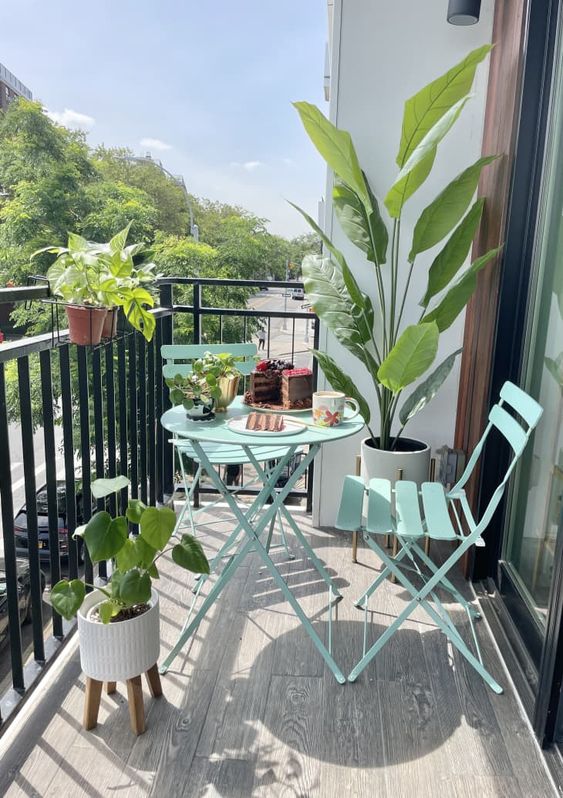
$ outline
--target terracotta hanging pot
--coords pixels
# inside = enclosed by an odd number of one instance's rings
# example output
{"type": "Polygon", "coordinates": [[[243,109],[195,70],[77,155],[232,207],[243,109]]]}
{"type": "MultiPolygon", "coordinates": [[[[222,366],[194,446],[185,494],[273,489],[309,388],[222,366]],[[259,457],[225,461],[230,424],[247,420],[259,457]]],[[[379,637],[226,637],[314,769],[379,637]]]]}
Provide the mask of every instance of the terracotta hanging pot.
{"type": "Polygon", "coordinates": [[[119,308],[116,306],[108,309],[103,325],[101,337],[104,339],[114,339],[117,333],[117,328],[119,308]]]}
{"type": "Polygon", "coordinates": [[[68,320],[70,342],[80,345],[95,345],[100,343],[105,319],[107,315],[107,308],[72,305],[66,305],[66,312],[68,320]]]}

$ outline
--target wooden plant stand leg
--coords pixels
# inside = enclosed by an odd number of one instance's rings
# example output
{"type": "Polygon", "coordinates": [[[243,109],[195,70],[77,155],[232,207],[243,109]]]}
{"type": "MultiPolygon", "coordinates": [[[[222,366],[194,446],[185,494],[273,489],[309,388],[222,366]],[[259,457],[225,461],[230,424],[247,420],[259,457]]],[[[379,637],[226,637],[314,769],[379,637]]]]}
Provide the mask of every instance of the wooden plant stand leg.
{"type": "Polygon", "coordinates": [[[145,731],[145,720],[143,696],[142,690],[141,675],[126,680],[128,699],[128,703],[131,727],[134,734],[139,735],[145,731]]]}
{"type": "Polygon", "coordinates": [[[152,697],[155,698],[162,696],[162,689],[160,676],[156,662],[145,674],[149,689],[152,697]]]}
{"type": "Polygon", "coordinates": [[[87,677],[86,681],[85,702],[84,707],[83,724],[84,730],[90,730],[96,727],[102,691],[103,682],[87,677]]]}
{"type": "Polygon", "coordinates": [[[109,695],[114,694],[116,691],[116,682],[106,682],[105,685],[106,693],[109,695]]]}

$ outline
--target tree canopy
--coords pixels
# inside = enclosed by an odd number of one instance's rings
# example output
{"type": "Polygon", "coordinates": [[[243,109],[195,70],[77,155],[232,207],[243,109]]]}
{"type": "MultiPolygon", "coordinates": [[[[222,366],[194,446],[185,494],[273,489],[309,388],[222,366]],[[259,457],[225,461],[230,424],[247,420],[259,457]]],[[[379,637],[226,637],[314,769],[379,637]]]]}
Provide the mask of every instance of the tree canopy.
{"type": "MultiPolygon", "coordinates": [[[[157,264],[171,274],[171,263],[178,276],[221,276],[235,278],[285,279],[287,264],[300,264],[303,255],[318,248],[316,237],[310,234],[291,240],[269,233],[266,219],[260,218],[240,207],[187,195],[182,185],[161,170],[151,158],[137,158],[126,148],[89,147],[84,133],[70,130],[49,120],[38,102],[18,98],[0,117],[0,285],[10,281],[24,285],[31,274],[45,273],[52,258],[47,254],[35,260],[32,269],[28,260],[33,251],[49,245],[63,245],[70,230],[92,240],[107,241],[131,220],[131,239],[153,246],[157,264]],[[190,236],[189,199],[200,234],[200,247],[190,236]]],[[[298,277],[298,270],[290,266],[291,277],[298,277]]]]}

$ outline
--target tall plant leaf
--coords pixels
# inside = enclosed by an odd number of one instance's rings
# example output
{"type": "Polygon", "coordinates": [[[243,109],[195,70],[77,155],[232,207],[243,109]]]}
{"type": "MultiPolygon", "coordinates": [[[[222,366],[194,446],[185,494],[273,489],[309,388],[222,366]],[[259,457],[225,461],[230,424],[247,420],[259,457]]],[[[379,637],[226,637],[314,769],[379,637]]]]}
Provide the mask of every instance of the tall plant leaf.
{"type": "Polygon", "coordinates": [[[337,264],[329,259],[311,255],[306,257],[303,261],[302,267],[303,279],[305,291],[318,316],[341,343],[363,361],[362,347],[369,341],[371,336],[366,325],[358,324],[359,307],[353,301],[347,288],[337,264]]]}
{"type": "Polygon", "coordinates": [[[369,198],[357,155],[350,134],[346,131],[340,130],[329,121],[315,105],[303,101],[294,103],[306,131],[315,147],[331,169],[360,196],[363,202],[367,203],[369,198]]]}
{"type": "Polygon", "coordinates": [[[376,262],[381,266],[386,262],[388,242],[388,231],[381,215],[378,200],[372,190],[365,173],[363,173],[364,179],[370,200],[370,209],[368,213],[368,218],[372,233],[372,239],[375,245],[376,262]]]}
{"type": "Polygon", "coordinates": [[[371,414],[369,406],[362,394],[361,394],[353,381],[341,370],[330,356],[323,352],[314,350],[313,353],[328,381],[333,388],[344,393],[358,402],[360,413],[366,424],[369,425],[371,418],[371,414]]]}
{"type": "Polygon", "coordinates": [[[455,178],[434,200],[422,213],[415,226],[411,251],[408,259],[411,263],[417,254],[431,248],[440,241],[450,232],[463,216],[476,190],[482,169],[496,159],[497,156],[487,156],[481,158],[455,178]]]}
{"type": "Polygon", "coordinates": [[[400,146],[396,161],[401,169],[426,134],[447,111],[470,91],[474,78],[477,65],[485,58],[492,48],[492,45],[485,45],[472,51],[461,61],[444,74],[427,85],[405,102],[400,146]]]}
{"type": "Polygon", "coordinates": [[[438,145],[448,132],[456,121],[469,97],[465,97],[450,108],[434,125],[426,134],[409,156],[388,193],[384,201],[390,215],[395,218],[399,217],[403,206],[407,200],[423,183],[431,170],[436,154],[438,145]]]}
{"type": "Polygon", "coordinates": [[[498,247],[489,251],[473,262],[469,268],[448,292],[438,306],[424,316],[422,322],[436,322],[441,333],[447,329],[456,319],[468,302],[476,287],[477,277],[478,272],[491,260],[498,254],[502,247],[498,247]]]}
{"type": "Polygon", "coordinates": [[[461,268],[466,259],[474,237],[480,222],[485,200],[481,197],[475,203],[453,233],[444,247],[436,257],[431,265],[429,272],[427,289],[420,306],[427,307],[430,299],[445,288],[461,268]]]}
{"type": "Polygon", "coordinates": [[[336,248],[328,236],[324,232],[320,226],[315,222],[313,218],[297,205],[289,201],[289,204],[297,210],[303,217],[319,237],[327,249],[333,256],[342,269],[346,262],[344,256],[341,251],[336,248]]]}
{"type": "Polygon", "coordinates": [[[397,178],[389,190],[384,200],[384,203],[391,217],[396,218],[400,216],[404,204],[417,189],[426,179],[432,169],[437,152],[436,148],[426,155],[424,159],[415,166],[413,170],[401,178],[397,178]]]}
{"type": "Polygon", "coordinates": [[[370,197],[369,208],[366,207],[356,192],[340,180],[336,179],[332,194],[334,210],[343,230],[351,242],[357,246],[365,253],[368,260],[379,266],[385,263],[388,240],[388,233],[380,213],[377,199],[368,187],[370,197]]]}
{"type": "Polygon", "coordinates": [[[364,205],[356,193],[340,180],[336,180],[332,194],[334,211],[344,232],[350,241],[366,254],[368,261],[375,262],[375,256],[371,242],[371,233],[367,213],[364,205]]]}
{"type": "Polygon", "coordinates": [[[462,349],[460,348],[448,356],[413,392],[406,400],[401,408],[399,416],[401,424],[403,427],[421,410],[432,400],[451,371],[455,362],[457,356],[461,353],[462,349]]]}
{"type": "Polygon", "coordinates": [[[319,236],[328,250],[334,257],[341,270],[343,282],[349,294],[353,304],[350,310],[354,317],[363,339],[367,340],[371,337],[374,321],[373,309],[370,298],[362,292],[357,283],[353,274],[349,268],[343,254],[336,248],[328,237],[310,216],[295,204],[289,203],[299,211],[312,228],[319,236]]]}
{"type": "Polygon", "coordinates": [[[407,327],[379,368],[377,375],[380,382],[394,393],[399,392],[423,374],[432,363],[436,355],[438,345],[439,331],[435,322],[417,324],[407,327]]]}

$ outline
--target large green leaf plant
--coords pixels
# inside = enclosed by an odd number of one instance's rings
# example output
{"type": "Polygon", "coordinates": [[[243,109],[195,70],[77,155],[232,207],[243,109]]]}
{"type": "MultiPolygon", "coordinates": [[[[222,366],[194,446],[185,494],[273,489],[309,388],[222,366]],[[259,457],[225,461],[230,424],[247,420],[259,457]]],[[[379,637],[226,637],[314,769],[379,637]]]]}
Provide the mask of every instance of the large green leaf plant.
{"type": "MultiPolygon", "coordinates": [[[[99,607],[100,620],[104,623],[109,623],[114,619],[125,616],[128,609],[149,602],[151,595],[152,579],[159,579],[159,574],[156,563],[164,553],[170,552],[173,560],[180,568],[196,573],[209,573],[209,563],[198,540],[188,534],[177,535],[174,531],[176,520],[175,512],[168,508],[147,507],[140,499],[130,499],[124,516],[112,517],[106,510],[97,511],[86,524],[76,529],[75,536],[83,538],[92,563],[113,560],[115,565],[107,585],[97,588],[105,597],[99,607]],[[138,524],[139,535],[129,536],[129,523],[138,524]]],[[[71,620],[79,610],[86,595],[86,583],[79,579],[63,579],[53,586],[50,595],[51,604],[65,619],[71,620]]],[[[97,499],[102,499],[127,487],[130,483],[125,476],[109,479],[98,479],[92,482],[92,494],[97,499]]]]}
{"type": "Polygon", "coordinates": [[[334,213],[348,239],[363,252],[374,276],[377,305],[361,290],[345,258],[309,215],[294,205],[324,242],[324,254],[306,256],[302,268],[305,291],[318,316],[343,346],[363,364],[372,378],[380,412],[379,436],[372,431],[370,406],[353,381],[327,353],[314,353],[331,386],[357,399],[376,448],[393,449],[406,424],[433,398],[452,369],[459,349],[432,370],[398,408],[403,391],[426,374],[435,362],[440,334],[447,330],[463,310],[476,287],[477,273],[498,254],[499,248],[492,249],[461,271],[480,223],[485,199],[473,200],[481,172],[496,156],[481,157],[452,180],[422,212],[415,226],[406,263],[401,262],[401,217],[405,203],[426,180],[434,163],[439,144],[457,120],[469,98],[477,66],[492,49],[488,44],[469,53],[462,61],[405,102],[400,145],[396,160],[399,171],[383,202],[390,222],[385,222],[378,201],[362,169],[350,133],[336,128],[315,106],[305,102],[294,103],[307,134],[335,176],[332,196],[334,213]],[[416,258],[448,237],[429,267],[426,291],[420,301],[420,316],[417,324],[402,324],[416,258]],[[399,426],[393,437],[391,432],[398,411],[399,426]]]}
{"type": "Polygon", "coordinates": [[[150,311],[156,302],[149,290],[157,278],[155,263],[143,262],[137,265],[134,260],[146,246],[142,243],[126,244],[131,225],[130,223],[107,243],[92,242],[75,233],[68,233],[67,247],[53,246],[45,247],[33,253],[31,259],[44,252],[55,254],[57,258],[46,273],[52,293],[67,303],[97,307],[122,307],[125,315],[131,325],[145,336],[148,341],[152,339],[156,324],[154,316],[150,311]]]}

